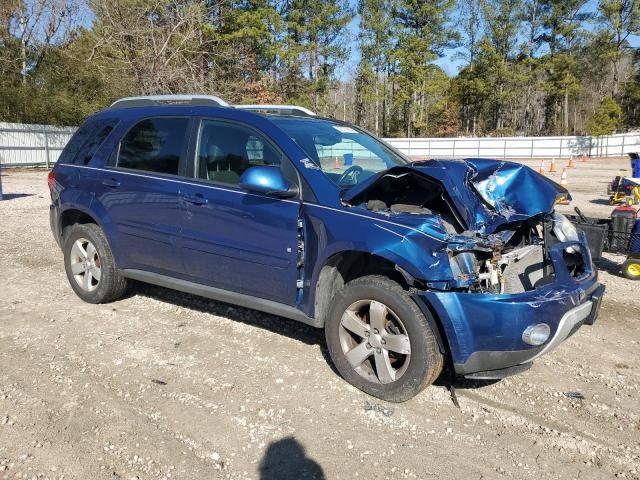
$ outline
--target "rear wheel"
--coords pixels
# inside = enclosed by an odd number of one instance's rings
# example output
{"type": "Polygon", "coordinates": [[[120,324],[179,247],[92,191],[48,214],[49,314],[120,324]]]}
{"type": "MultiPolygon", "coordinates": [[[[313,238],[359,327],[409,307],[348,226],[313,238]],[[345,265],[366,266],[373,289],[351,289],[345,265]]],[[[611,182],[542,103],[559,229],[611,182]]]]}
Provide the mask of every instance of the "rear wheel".
{"type": "Polygon", "coordinates": [[[402,287],[388,278],[379,276],[365,276],[349,282],[334,298],[325,326],[325,334],[330,355],[338,371],[349,383],[369,394],[388,401],[399,402],[408,400],[434,381],[442,370],[443,356],[439,350],[434,332],[421,310],[402,287]]]}
{"type": "Polygon", "coordinates": [[[89,303],[106,303],[122,296],[127,287],[127,281],[118,271],[110,248],[102,230],[96,224],[76,224],[65,229],[63,250],[66,274],[73,290],[81,299],[89,303]]]}
{"type": "Polygon", "coordinates": [[[622,268],[622,272],[625,277],[632,280],[640,280],[640,259],[629,259],[623,263],[622,268]]]}

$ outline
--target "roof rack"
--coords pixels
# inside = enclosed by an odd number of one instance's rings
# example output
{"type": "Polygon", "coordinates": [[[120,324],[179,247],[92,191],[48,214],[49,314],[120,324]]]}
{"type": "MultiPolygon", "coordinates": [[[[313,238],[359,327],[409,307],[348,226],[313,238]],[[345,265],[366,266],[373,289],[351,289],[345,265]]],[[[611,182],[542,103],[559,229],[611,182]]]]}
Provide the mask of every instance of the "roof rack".
{"type": "Polygon", "coordinates": [[[304,107],[293,105],[260,104],[256,105],[247,104],[245,105],[233,105],[234,108],[263,113],[272,113],[284,115],[314,116],[317,116],[314,112],[304,107]]]}
{"type": "Polygon", "coordinates": [[[167,104],[175,104],[199,106],[228,107],[230,106],[227,102],[217,96],[205,95],[198,95],[182,94],[180,95],[162,95],[142,96],[126,97],[115,101],[110,108],[125,108],[147,106],[167,104]]]}
{"type": "Polygon", "coordinates": [[[140,96],[126,97],[115,101],[109,108],[125,108],[149,106],[168,104],[200,106],[229,107],[261,113],[270,113],[284,115],[311,116],[317,116],[314,112],[304,107],[293,105],[259,104],[255,105],[246,104],[244,105],[231,105],[224,100],[216,96],[208,95],[180,94],[178,95],[162,95],[140,96]]]}

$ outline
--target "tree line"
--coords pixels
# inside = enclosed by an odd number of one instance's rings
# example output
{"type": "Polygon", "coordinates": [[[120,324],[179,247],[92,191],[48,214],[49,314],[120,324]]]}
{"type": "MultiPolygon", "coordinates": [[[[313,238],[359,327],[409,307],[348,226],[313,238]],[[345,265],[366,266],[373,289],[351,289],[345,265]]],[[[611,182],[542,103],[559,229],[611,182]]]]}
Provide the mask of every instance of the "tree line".
{"type": "Polygon", "coordinates": [[[307,106],[320,114],[354,122],[382,136],[471,136],[604,134],[636,127],[640,124],[640,55],[631,42],[640,31],[640,6],[633,0],[356,0],[225,0],[1,0],[0,5],[0,121],[73,125],[122,96],[167,93],[211,93],[234,103],[291,103],[307,106]],[[451,77],[441,68],[443,58],[456,62],[460,69],[451,77]]]}

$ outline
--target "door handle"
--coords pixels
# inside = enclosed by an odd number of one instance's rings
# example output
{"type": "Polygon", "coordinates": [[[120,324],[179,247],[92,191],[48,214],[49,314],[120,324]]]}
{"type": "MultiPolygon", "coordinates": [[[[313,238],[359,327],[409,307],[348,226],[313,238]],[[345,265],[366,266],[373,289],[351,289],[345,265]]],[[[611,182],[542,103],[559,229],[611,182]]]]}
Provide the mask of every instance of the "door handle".
{"type": "Polygon", "coordinates": [[[197,194],[193,195],[183,195],[183,198],[185,201],[195,205],[203,205],[208,203],[208,199],[204,198],[201,194],[197,194]]]}
{"type": "Polygon", "coordinates": [[[109,187],[115,188],[120,186],[120,182],[115,179],[111,178],[113,179],[106,179],[102,181],[102,184],[109,187]]]}

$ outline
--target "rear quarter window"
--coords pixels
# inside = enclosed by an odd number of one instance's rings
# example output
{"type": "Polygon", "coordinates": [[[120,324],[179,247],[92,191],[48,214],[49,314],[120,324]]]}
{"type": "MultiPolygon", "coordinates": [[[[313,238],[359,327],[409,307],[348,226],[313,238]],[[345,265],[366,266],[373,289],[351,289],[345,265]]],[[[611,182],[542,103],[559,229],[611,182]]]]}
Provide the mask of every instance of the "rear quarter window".
{"type": "Polygon", "coordinates": [[[69,142],[61,156],[60,163],[83,166],[88,164],[109,135],[118,123],[118,119],[98,119],[87,122],[78,129],[69,142]]]}

